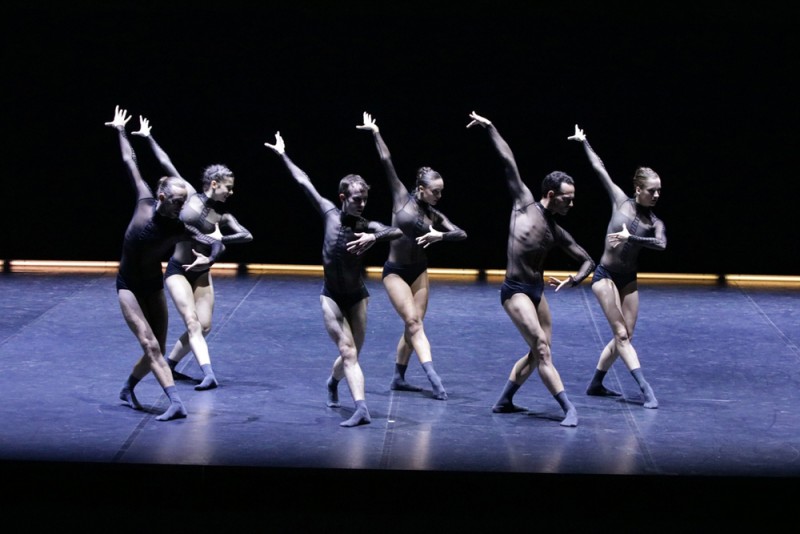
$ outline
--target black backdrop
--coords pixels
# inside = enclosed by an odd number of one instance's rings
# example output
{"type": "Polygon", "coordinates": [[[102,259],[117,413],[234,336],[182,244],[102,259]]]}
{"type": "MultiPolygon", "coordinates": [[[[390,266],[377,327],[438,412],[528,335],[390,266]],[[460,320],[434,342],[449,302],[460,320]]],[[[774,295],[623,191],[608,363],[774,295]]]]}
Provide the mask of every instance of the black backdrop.
{"type": "MultiPolygon", "coordinates": [[[[151,120],[154,135],[184,175],[196,185],[204,165],[225,162],[237,174],[236,192],[228,207],[256,238],[251,244],[229,247],[223,261],[319,264],[322,232],[319,219],[272,151],[262,145],[280,131],[295,162],[306,170],[322,194],[333,198],[339,178],[350,172],[362,174],[372,185],[367,218],[390,221],[390,198],[370,134],[356,129],[365,110],[376,118],[402,178],[411,187],[417,167],[431,165],[444,176],[446,188],[439,208],[470,234],[466,242],[437,245],[429,250],[431,266],[503,268],[510,201],[498,160],[484,131],[465,128],[472,109],[493,121],[514,150],[523,178],[537,195],[542,176],[556,168],[571,173],[577,181],[576,207],[561,222],[597,260],[611,207],[579,144],[566,141],[576,123],[583,127],[616,182],[629,191],[634,167],[647,164],[662,176],[663,194],[656,212],[668,225],[668,251],[641,253],[640,270],[662,272],[798,274],[796,204],[800,187],[795,175],[797,34],[789,8],[744,8],[721,2],[675,7],[599,2],[569,2],[559,6],[481,0],[445,8],[434,2],[296,2],[267,6],[233,0],[199,7],[188,2],[14,2],[2,8],[4,148],[2,190],[9,218],[3,228],[2,259],[116,260],[133,203],[114,131],[106,126],[118,103],[134,115],[128,130],[137,129],[140,113],[151,120]]],[[[144,175],[153,181],[161,174],[143,140],[132,137],[144,175]]],[[[388,249],[378,246],[369,253],[368,264],[381,265],[388,249]]],[[[555,252],[550,268],[574,268],[555,252]]]]}

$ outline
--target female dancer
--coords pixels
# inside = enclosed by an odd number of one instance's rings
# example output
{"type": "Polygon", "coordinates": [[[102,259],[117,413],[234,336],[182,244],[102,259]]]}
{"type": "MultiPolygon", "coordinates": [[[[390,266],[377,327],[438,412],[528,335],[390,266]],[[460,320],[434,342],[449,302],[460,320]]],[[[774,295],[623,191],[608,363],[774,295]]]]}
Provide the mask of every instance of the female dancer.
{"type": "MultiPolygon", "coordinates": [[[[168,317],[161,264],[176,244],[192,238],[178,216],[192,188],[184,179],[174,176],[166,176],[160,179],[155,197],[139,172],[135,155],[125,132],[125,126],[130,119],[126,111],[116,106],[114,120],[104,124],[117,129],[124,163],[137,193],[136,208],[125,234],[116,285],[121,311],[129,327],[136,336],[144,352],[134,367],[119,396],[125,405],[138,410],[142,409],[134,393],[135,387],[151,370],[171,402],[167,410],[155,419],[162,421],[186,417],[187,413],[179,396],[169,369],[163,357],[167,333],[168,317]]],[[[185,267],[189,270],[210,264],[221,250],[221,242],[202,235],[201,240],[213,251],[209,257],[196,253],[193,262],[185,267]]]]}
{"type": "Polygon", "coordinates": [[[429,167],[422,167],[418,170],[414,194],[410,193],[397,176],[390,153],[381,136],[377,124],[370,114],[365,112],[363,116],[363,123],[356,128],[372,131],[378,152],[392,190],[393,202],[392,226],[399,227],[403,232],[403,238],[391,242],[389,257],[383,268],[383,282],[392,303],[406,326],[397,346],[395,369],[390,389],[402,391],[422,391],[420,387],[409,384],[404,378],[412,351],[416,352],[420,362],[432,386],[433,398],[446,401],[448,395],[433,365],[429,341],[424,331],[423,322],[428,303],[429,285],[425,248],[439,241],[458,241],[466,239],[467,234],[434,207],[441,198],[444,185],[441,175],[429,167]]]}
{"type": "MultiPolygon", "coordinates": [[[[209,266],[204,269],[190,272],[185,269],[185,265],[193,262],[195,253],[188,243],[179,243],[168,263],[165,275],[167,288],[186,326],[186,330],[175,343],[167,361],[175,379],[189,379],[175,370],[178,363],[191,349],[204,374],[202,381],[195,386],[194,390],[208,390],[218,387],[218,381],[212,368],[209,351],[205,338],[210,332],[215,299],[212,278],[209,266]]],[[[239,223],[234,216],[225,210],[225,202],[233,194],[234,174],[224,165],[211,165],[204,170],[202,181],[203,192],[190,195],[179,216],[190,231],[196,235],[214,234],[220,238],[223,245],[248,242],[252,240],[252,234],[239,223]]],[[[172,176],[180,176],[165,151],[155,142],[148,119],[140,117],[141,126],[139,131],[133,133],[147,138],[163,169],[172,176]]]]}
{"type": "Polygon", "coordinates": [[[399,229],[364,219],[362,214],[367,202],[369,187],[360,175],[349,174],[340,181],[338,199],[341,203],[341,210],[331,201],[321,196],[305,173],[287,155],[283,139],[277,131],[275,144],[264,144],[279,155],[294,179],[303,188],[306,195],[323,219],[324,225],[324,237],[322,255],[324,279],[320,300],[325,327],[329,335],[339,350],[339,356],[335,359],[327,385],[328,393],[327,406],[339,408],[338,383],[345,377],[355,405],[354,415],[339,424],[345,428],[371,423],[371,418],[365,401],[364,378],[358,359],[365,337],[369,294],[362,277],[362,255],[377,241],[396,240],[403,235],[399,229]]]}
{"type": "Polygon", "coordinates": [[[631,199],[611,179],[600,158],[591,147],[583,131],[576,125],[574,134],[567,139],[581,142],[592,166],[608,193],[612,204],[612,215],[608,226],[603,255],[592,279],[592,289],[610,325],[614,337],[603,349],[599,358],[594,375],[586,391],[587,395],[602,396],[620,396],[619,392],[606,388],[603,384],[604,376],[619,355],[636,381],[644,397],[644,407],[654,409],[658,407],[658,402],[651,387],[644,377],[636,351],[631,342],[638,315],[639,301],[637,280],[638,254],[643,247],[663,251],[667,244],[665,224],[651,211],[660,197],[661,183],[659,175],[649,167],[640,167],[635,170],[633,181],[635,194],[631,199]]]}

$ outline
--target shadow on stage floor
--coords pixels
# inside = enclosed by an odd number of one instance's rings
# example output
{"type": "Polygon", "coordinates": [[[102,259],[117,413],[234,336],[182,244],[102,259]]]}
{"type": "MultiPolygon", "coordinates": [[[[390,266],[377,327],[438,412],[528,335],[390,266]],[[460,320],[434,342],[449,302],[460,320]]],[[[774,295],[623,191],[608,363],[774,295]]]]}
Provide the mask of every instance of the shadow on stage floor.
{"type": "MultiPolygon", "coordinates": [[[[395,349],[402,327],[377,277],[368,277],[370,294],[368,331],[361,358],[372,424],[346,430],[338,425],[353,412],[348,390],[341,384],[342,409],[325,407],[325,385],[335,353],[320,319],[318,277],[295,275],[216,276],[215,324],[208,341],[220,388],[195,392],[191,383],[177,382],[190,416],[182,420],[161,423],[154,418],[167,404],[152,375],[141,382],[136,393],[147,409],[136,412],[118,403],[118,392],[138,355],[138,345],[121,318],[112,274],[6,273],[0,277],[0,460],[4,509],[33,521],[112,521],[122,530],[136,529],[157,517],[171,529],[257,525],[277,531],[433,530],[464,525],[478,528],[556,526],[600,531],[648,531],[642,520],[666,527],[709,525],[768,525],[790,514],[800,472],[800,370],[800,287],[642,282],[640,314],[634,344],[661,406],[648,411],[636,399],[636,383],[620,361],[610,371],[605,382],[626,394],[623,399],[589,397],[583,393],[610,330],[587,284],[557,293],[545,290],[553,315],[553,357],[580,419],[577,428],[560,427],[560,407],[534,375],[514,397],[526,412],[494,415],[491,410],[513,364],[527,349],[499,303],[500,280],[433,279],[426,326],[436,367],[448,392],[448,401],[435,400],[420,364],[412,360],[406,378],[424,388],[420,393],[390,391],[395,349]]],[[[180,335],[182,326],[171,304],[170,345],[180,335]]],[[[192,377],[202,374],[191,356],[178,369],[192,377]]]]}

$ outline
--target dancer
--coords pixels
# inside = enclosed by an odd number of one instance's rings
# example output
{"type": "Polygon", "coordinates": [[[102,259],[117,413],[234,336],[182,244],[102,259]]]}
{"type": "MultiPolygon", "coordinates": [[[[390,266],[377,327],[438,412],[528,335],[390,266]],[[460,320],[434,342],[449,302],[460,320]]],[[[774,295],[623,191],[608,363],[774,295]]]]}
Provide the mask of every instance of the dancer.
{"type": "Polygon", "coordinates": [[[584,249],[578,245],[570,234],[555,222],[554,215],[565,216],[573,204],[575,189],[573,178],[560,171],[554,171],[545,176],[541,186],[541,198],[538,202],[521,178],[511,149],[489,120],[472,112],[467,127],[479,125],[488,131],[496,149],[504,163],[506,179],[513,199],[509,230],[505,279],[501,289],[501,304],[529,346],[529,352],[515,363],[500,397],[493,407],[494,413],[508,413],[525,411],[513,403],[513,396],[534,371],[538,370],[543,383],[559,404],[566,415],[560,425],[574,428],[578,422],[577,410],[568,398],[551,354],[552,318],[544,291],[544,262],[550,249],[558,245],[572,258],[581,263],[580,270],[563,281],[553,277],[547,282],[558,291],[563,288],[576,286],[592,272],[595,264],[584,249]]]}
{"type": "Polygon", "coordinates": [[[447,394],[441,379],[434,368],[430,344],[425,332],[423,322],[427,310],[429,294],[429,279],[427,271],[427,259],[424,249],[438,241],[458,241],[466,239],[467,234],[434,207],[441,198],[444,185],[441,175],[429,167],[418,168],[414,193],[410,194],[397,175],[388,148],[382,138],[375,120],[366,111],[363,115],[363,123],[356,128],[371,131],[392,191],[393,201],[392,225],[401,228],[404,237],[391,243],[389,256],[383,267],[382,279],[390,300],[404,323],[404,331],[397,345],[395,368],[390,388],[399,391],[422,391],[421,387],[413,385],[406,381],[405,376],[411,354],[415,352],[431,384],[433,399],[447,400],[447,394]]]}
{"type": "MultiPolygon", "coordinates": [[[[203,380],[195,386],[194,390],[209,390],[218,387],[218,381],[212,367],[208,346],[205,339],[211,329],[215,297],[210,266],[194,271],[186,271],[182,266],[193,261],[194,253],[189,242],[178,243],[168,263],[165,275],[166,284],[174,303],[186,326],[186,330],[173,346],[167,361],[175,379],[186,380],[192,379],[177,371],[176,366],[191,349],[203,373],[203,380]]],[[[180,218],[195,235],[218,233],[223,245],[249,242],[253,240],[251,233],[237,221],[235,217],[225,209],[225,203],[234,191],[234,175],[225,165],[215,164],[207,167],[203,172],[202,183],[203,191],[191,194],[181,212],[180,218]]],[[[140,130],[132,133],[147,138],[164,171],[173,176],[180,176],[167,154],[156,142],[151,133],[151,126],[146,118],[140,117],[140,130]]],[[[207,253],[207,247],[200,245],[198,250],[207,253]]]]}
{"type": "Polygon", "coordinates": [[[356,408],[350,418],[340,423],[344,428],[371,423],[371,419],[365,399],[364,378],[359,362],[359,356],[365,337],[369,294],[363,280],[362,256],[375,242],[399,239],[403,233],[398,229],[364,219],[362,213],[367,203],[369,187],[361,176],[350,174],[341,179],[339,186],[339,198],[341,209],[319,194],[306,173],[294,164],[286,153],[284,141],[279,132],[275,132],[275,144],[264,143],[279,155],[297,183],[302,186],[306,195],[322,217],[325,226],[322,255],[324,278],[320,299],[324,322],[327,332],[339,350],[339,355],[334,362],[327,384],[327,406],[339,408],[338,383],[345,377],[356,408]]]}
{"type": "Polygon", "coordinates": [[[592,289],[611,327],[613,337],[601,352],[593,377],[586,391],[587,395],[616,397],[622,394],[603,385],[604,377],[618,356],[622,359],[638,385],[643,395],[645,408],[658,409],[658,402],[650,384],[645,380],[637,353],[631,342],[638,315],[639,301],[637,277],[638,256],[642,247],[663,251],[667,243],[665,225],[652,211],[661,194],[661,181],[659,175],[648,167],[638,167],[633,176],[634,197],[628,197],[621,188],[613,182],[602,161],[590,145],[583,130],[575,124],[575,133],[567,139],[581,142],[593,168],[603,184],[611,200],[612,214],[608,225],[603,254],[592,278],[592,289]]]}
{"type": "MultiPolygon", "coordinates": [[[[151,370],[170,400],[170,404],[166,411],[155,418],[160,421],[184,418],[187,414],[164,358],[168,319],[166,298],[163,289],[163,277],[161,265],[176,244],[192,238],[179,218],[179,214],[192,188],[185,180],[176,176],[166,176],[160,179],[155,197],[140,173],[133,149],[126,135],[125,126],[131,117],[117,105],[114,120],[104,123],[118,131],[123,161],[137,194],[136,208],[125,233],[116,284],[120,307],[126,322],[144,350],[144,354],[135,365],[120,393],[120,398],[126,406],[139,410],[143,409],[133,392],[135,387],[151,370]]],[[[183,265],[188,270],[209,265],[221,250],[221,243],[207,236],[197,237],[212,249],[208,257],[197,252],[191,264],[183,265]]]]}

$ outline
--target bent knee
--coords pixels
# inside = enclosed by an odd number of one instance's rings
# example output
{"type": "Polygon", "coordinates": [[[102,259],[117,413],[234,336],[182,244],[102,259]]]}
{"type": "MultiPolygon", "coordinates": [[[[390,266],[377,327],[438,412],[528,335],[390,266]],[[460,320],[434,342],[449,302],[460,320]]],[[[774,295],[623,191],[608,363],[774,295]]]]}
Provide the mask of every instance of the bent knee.
{"type": "Polygon", "coordinates": [[[615,328],[614,333],[615,342],[619,344],[625,344],[630,343],[631,337],[627,329],[623,327],[621,328],[615,328]]]}
{"type": "Polygon", "coordinates": [[[150,337],[142,341],[141,345],[145,354],[149,359],[154,360],[161,357],[162,353],[160,344],[154,337],[150,338],[150,337]]]}
{"type": "Polygon", "coordinates": [[[405,320],[405,327],[408,332],[412,334],[416,333],[423,328],[423,324],[422,320],[419,316],[415,316],[409,318],[405,320]]]}

